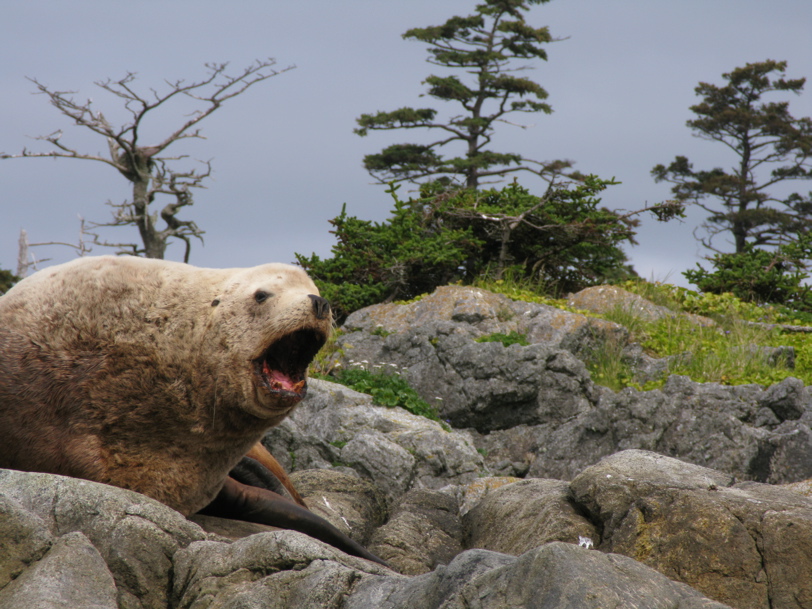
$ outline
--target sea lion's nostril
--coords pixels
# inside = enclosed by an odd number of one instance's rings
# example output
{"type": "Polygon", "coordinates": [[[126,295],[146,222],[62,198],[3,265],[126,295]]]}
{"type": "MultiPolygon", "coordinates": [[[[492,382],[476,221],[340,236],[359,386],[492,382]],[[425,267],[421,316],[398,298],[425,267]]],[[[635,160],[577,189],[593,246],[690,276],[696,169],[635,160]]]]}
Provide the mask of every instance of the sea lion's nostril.
{"type": "Polygon", "coordinates": [[[314,313],[318,319],[323,319],[327,317],[330,313],[330,306],[329,302],[325,299],[321,297],[316,295],[311,294],[307,296],[311,299],[314,313]]]}

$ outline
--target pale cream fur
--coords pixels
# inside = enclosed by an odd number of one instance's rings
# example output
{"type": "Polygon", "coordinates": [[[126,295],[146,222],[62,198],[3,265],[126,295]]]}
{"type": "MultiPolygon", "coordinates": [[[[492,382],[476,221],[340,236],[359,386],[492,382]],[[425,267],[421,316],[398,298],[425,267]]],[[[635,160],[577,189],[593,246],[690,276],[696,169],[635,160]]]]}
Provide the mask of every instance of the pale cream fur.
{"type": "Polygon", "coordinates": [[[282,264],[268,264],[246,269],[205,269],[179,263],[131,257],[104,256],[81,259],[45,269],[28,278],[0,298],[0,331],[5,331],[6,353],[0,353],[0,370],[10,371],[0,381],[0,422],[8,448],[0,448],[0,467],[13,467],[85,477],[143,492],[187,514],[202,508],[217,493],[229,469],[272,426],[282,421],[296,403],[278,399],[258,384],[252,363],[273,341],[295,330],[310,329],[326,337],[332,320],[315,316],[310,295],[319,295],[316,286],[300,268],[282,264]],[[33,388],[26,394],[13,384],[27,378],[33,388]],[[269,294],[265,302],[256,302],[257,291],[269,294]]]}

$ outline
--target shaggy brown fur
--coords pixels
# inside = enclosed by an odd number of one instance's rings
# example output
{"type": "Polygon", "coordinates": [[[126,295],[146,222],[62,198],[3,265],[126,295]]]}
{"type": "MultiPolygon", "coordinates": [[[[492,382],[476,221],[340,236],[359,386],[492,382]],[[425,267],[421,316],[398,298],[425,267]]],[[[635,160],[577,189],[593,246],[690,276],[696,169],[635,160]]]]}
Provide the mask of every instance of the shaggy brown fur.
{"type": "Polygon", "coordinates": [[[129,257],[97,257],[51,267],[23,280],[0,299],[0,467],[62,474],[110,484],[144,493],[188,515],[206,506],[222,488],[229,471],[272,425],[279,423],[304,396],[305,367],[331,331],[329,309],[306,274],[294,266],[270,264],[248,269],[207,270],[177,263],[129,257]]]}

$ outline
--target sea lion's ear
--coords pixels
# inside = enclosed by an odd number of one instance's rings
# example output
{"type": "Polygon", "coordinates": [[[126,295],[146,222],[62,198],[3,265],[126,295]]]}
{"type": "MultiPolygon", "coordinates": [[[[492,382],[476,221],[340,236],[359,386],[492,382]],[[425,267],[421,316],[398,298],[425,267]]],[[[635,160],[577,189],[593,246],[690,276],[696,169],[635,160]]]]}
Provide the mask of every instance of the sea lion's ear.
{"type": "Polygon", "coordinates": [[[211,306],[214,307],[218,306],[220,304],[220,300],[219,298],[215,298],[211,303],[211,306]]]}

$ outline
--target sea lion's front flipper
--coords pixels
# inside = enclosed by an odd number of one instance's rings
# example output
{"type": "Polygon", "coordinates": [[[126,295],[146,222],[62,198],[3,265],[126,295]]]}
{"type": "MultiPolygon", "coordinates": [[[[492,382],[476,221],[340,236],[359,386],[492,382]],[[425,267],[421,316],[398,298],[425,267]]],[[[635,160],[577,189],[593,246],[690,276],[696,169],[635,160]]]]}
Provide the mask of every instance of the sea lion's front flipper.
{"type": "Polygon", "coordinates": [[[347,553],[387,566],[385,562],[345,535],[330,523],[305,508],[274,492],[261,488],[242,484],[229,476],[220,492],[210,504],[200,512],[202,514],[263,524],[298,531],[331,545],[347,553]]]}
{"type": "MultiPolygon", "coordinates": [[[[307,507],[304,501],[296,489],[282,466],[264,446],[261,442],[257,442],[242,460],[253,459],[268,471],[287,491],[296,503],[303,507],[307,507]]],[[[256,484],[239,480],[250,485],[263,487],[263,484],[256,484]]],[[[278,492],[277,489],[269,488],[270,490],[278,492]]]]}

